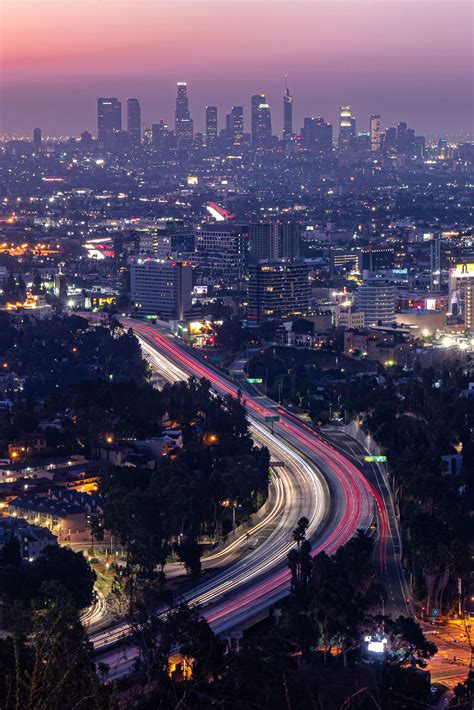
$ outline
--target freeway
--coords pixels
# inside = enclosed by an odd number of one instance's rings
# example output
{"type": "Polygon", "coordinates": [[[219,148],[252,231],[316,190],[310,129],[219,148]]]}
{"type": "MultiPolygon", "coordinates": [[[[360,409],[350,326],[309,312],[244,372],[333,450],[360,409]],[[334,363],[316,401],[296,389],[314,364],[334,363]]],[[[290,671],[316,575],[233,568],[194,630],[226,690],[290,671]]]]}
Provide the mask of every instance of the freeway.
{"type": "MultiPolygon", "coordinates": [[[[286,563],[287,554],[293,545],[291,533],[300,517],[304,514],[310,521],[308,535],[313,545],[313,555],[323,550],[330,554],[350,539],[358,528],[367,529],[376,513],[381,537],[389,538],[389,527],[385,505],[379,492],[347,457],[312,430],[274,402],[258,395],[248,394],[245,401],[253,438],[258,443],[268,447],[273,460],[283,461],[285,465],[274,478],[284,498],[281,514],[277,517],[273,531],[258,545],[224,570],[183,596],[189,603],[199,605],[214,631],[220,634],[228,633],[278,602],[289,592],[289,573],[286,563]],[[274,433],[269,430],[266,417],[275,414],[278,407],[279,421],[274,423],[274,433]]],[[[191,375],[209,380],[214,391],[222,395],[239,396],[239,389],[236,383],[199,359],[194,352],[163,328],[122,317],[122,325],[133,329],[151,366],[167,381],[181,380],[191,375]]],[[[125,640],[129,632],[126,622],[118,624],[90,635],[96,650],[104,656],[102,660],[117,665],[117,672],[129,663],[133,650],[125,658],[109,647],[125,640]]],[[[378,551],[382,568],[387,554],[387,547],[382,543],[378,551]]]]}

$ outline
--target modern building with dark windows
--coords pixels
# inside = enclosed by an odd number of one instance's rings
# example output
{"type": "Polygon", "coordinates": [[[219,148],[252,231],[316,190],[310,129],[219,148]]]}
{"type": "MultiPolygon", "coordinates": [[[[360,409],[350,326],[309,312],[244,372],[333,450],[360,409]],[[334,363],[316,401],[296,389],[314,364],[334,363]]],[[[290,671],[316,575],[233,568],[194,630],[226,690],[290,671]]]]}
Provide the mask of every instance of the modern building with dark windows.
{"type": "Polygon", "coordinates": [[[206,106],[206,144],[208,148],[212,148],[216,145],[218,134],[218,112],[216,106],[206,106]]]}
{"type": "Polygon", "coordinates": [[[193,286],[192,279],[192,266],[189,262],[179,261],[165,261],[154,259],[142,259],[131,265],[131,299],[132,309],[135,314],[145,316],[154,316],[161,320],[185,320],[192,315],[192,306],[191,295],[193,286]]]}
{"type": "Polygon", "coordinates": [[[178,144],[178,147],[189,147],[192,142],[194,133],[193,128],[193,121],[190,116],[188,96],[187,95],[187,86],[186,82],[177,82],[177,92],[175,116],[175,131],[178,144]]]}
{"type": "Polygon", "coordinates": [[[251,97],[251,139],[253,148],[258,147],[258,143],[259,137],[258,138],[259,130],[258,128],[259,124],[259,108],[261,104],[265,104],[266,98],[264,94],[256,94],[251,97]]]}
{"type": "Polygon", "coordinates": [[[244,127],[243,120],[243,106],[233,106],[231,110],[231,139],[233,147],[238,147],[242,146],[243,142],[244,127]]]}
{"type": "Polygon", "coordinates": [[[248,305],[247,310],[248,319],[257,323],[265,319],[281,319],[293,316],[306,314],[309,309],[311,292],[309,278],[309,268],[305,263],[281,260],[277,261],[262,262],[249,267],[249,278],[247,286],[248,305]]]}
{"type": "Polygon", "coordinates": [[[240,278],[243,274],[248,258],[249,239],[248,234],[248,226],[240,223],[232,222],[220,222],[213,224],[203,225],[196,230],[195,239],[196,253],[200,264],[211,267],[214,273],[219,273],[227,278],[240,278]]]}
{"type": "Polygon", "coordinates": [[[127,131],[129,135],[129,144],[135,147],[141,145],[141,108],[139,100],[136,98],[127,98],[127,131]]]}
{"type": "Polygon", "coordinates": [[[115,150],[118,138],[122,130],[121,102],[116,98],[98,98],[98,139],[106,150],[115,150]]]}

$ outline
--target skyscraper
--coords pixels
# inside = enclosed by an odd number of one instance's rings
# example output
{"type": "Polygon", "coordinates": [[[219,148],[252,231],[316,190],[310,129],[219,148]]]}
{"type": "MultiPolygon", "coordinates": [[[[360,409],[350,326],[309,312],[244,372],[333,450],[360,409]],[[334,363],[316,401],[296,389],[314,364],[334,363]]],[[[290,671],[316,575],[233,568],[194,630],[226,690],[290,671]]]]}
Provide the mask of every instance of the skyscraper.
{"type": "Polygon", "coordinates": [[[301,132],[305,148],[324,154],[332,151],[333,147],[333,129],[332,124],[325,122],[324,118],[320,117],[304,117],[304,125],[301,132]]]}
{"type": "Polygon", "coordinates": [[[272,261],[278,259],[284,259],[295,260],[299,258],[300,254],[301,226],[299,222],[290,220],[278,220],[273,221],[249,224],[249,252],[250,258],[253,263],[266,260],[272,261]]]}
{"type": "Polygon", "coordinates": [[[178,147],[188,147],[191,145],[193,138],[193,121],[190,116],[188,99],[187,94],[187,86],[186,82],[177,82],[177,89],[178,92],[176,101],[175,122],[175,131],[178,143],[178,147]]]}
{"type": "Polygon", "coordinates": [[[339,136],[338,143],[340,151],[349,150],[352,146],[356,137],[356,128],[355,119],[352,115],[350,105],[340,106],[339,136]]]}
{"type": "Polygon", "coordinates": [[[141,109],[139,101],[137,98],[127,98],[127,129],[129,136],[130,144],[135,147],[141,145],[141,109]]]}
{"type": "Polygon", "coordinates": [[[34,151],[37,155],[41,152],[42,142],[42,132],[40,128],[35,128],[33,132],[33,143],[34,151]]]}
{"type": "Polygon", "coordinates": [[[218,121],[217,106],[206,106],[206,145],[211,148],[215,146],[217,140],[218,132],[218,121]]]}
{"type": "Polygon", "coordinates": [[[286,141],[290,140],[293,132],[293,128],[292,107],[293,98],[290,94],[287,84],[287,79],[285,76],[285,93],[283,99],[283,140],[286,141]]]}
{"type": "Polygon", "coordinates": [[[257,137],[258,132],[259,116],[259,106],[266,102],[266,97],[262,94],[256,94],[251,97],[251,132],[252,146],[257,147],[258,138],[257,137]]]}
{"type": "Polygon", "coordinates": [[[232,145],[238,147],[242,145],[243,141],[243,106],[233,106],[231,110],[231,133],[232,145]]]}
{"type": "Polygon", "coordinates": [[[309,308],[311,292],[309,277],[309,268],[306,264],[295,261],[269,261],[249,266],[249,278],[247,284],[247,295],[248,301],[247,314],[249,319],[258,322],[267,319],[280,319],[298,315],[305,315],[309,308]]]}
{"type": "Polygon", "coordinates": [[[381,146],[380,123],[380,118],[381,118],[379,114],[372,114],[370,117],[370,146],[371,152],[378,152],[381,146]]]}
{"type": "Polygon", "coordinates": [[[132,308],[135,313],[142,315],[153,315],[165,320],[182,320],[190,316],[192,312],[192,302],[191,298],[192,286],[192,266],[189,262],[166,261],[152,259],[138,260],[131,267],[131,296],[132,308]]]}
{"type": "Polygon", "coordinates": [[[266,103],[262,103],[258,105],[257,114],[257,123],[254,148],[268,148],[271,144],[272,132],[271,113],[270,106],[266,103]]]}
{"type": "Polygon", "coordinates": [[[401,153],[406,152],[407,138],[407,131],[408,127],[406,122],[399,122],[397,125],[397,135],[396,133],[397,150],[401,153]]]}
{"type": "Polygon", "coordinates": [[[263,222],[261,223],[253,223],[249,224],[249,249],[251,261],[255,263],[264,260],[274,260],[279,258],[279,245],[278,222],[263,222]]]}
{"type": "Polygon", "coordinates": [[[117,134],[122,131],[121,102],[116,98],[98,98],[98,139],[103,145],[105,149],[110,150],[114,149],[116,145],[117,134]]]}

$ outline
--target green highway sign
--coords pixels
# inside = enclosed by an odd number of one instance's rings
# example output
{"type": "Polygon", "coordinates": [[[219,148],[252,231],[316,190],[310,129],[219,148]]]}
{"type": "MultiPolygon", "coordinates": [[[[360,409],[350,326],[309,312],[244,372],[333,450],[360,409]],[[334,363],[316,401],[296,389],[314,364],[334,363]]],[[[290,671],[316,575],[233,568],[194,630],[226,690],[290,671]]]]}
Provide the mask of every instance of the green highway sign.
{"type": "Polygon", "coordinates": [[[269,416],[265,416],[265,422],[278,422],[280,419],[279,415],[267,415],[269,416]]]}
{"type": "Polygon", "coordinates": [[[371,455],[369,456],[364,456],[364,461],[367,462],[387,462],[387,457],[383,455],[371,455]]]}
{"type": "Polygon", "coordinates": [[[261,378],[247,378],[247,381],[252,384],[261,384],[263,383],[263,379],[261,378]]]}

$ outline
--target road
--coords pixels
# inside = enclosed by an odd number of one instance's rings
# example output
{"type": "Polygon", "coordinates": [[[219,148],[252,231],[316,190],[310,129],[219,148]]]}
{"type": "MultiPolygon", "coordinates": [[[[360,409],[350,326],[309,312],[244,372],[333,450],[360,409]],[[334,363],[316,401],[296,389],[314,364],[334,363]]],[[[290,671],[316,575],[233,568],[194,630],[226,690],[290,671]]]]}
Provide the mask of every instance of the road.
{"type": "MultiPolygon", "coordinates": [[[[382,495],[349,458],[314,431],[271,400],[248,392],[245,399],[252,435],[256,442],[269,448],[272,459],[285,462],[275,478],[284,498],[283,510],[276,520],[274,529],[257,546],[223,571],[200,585],[184,596],[189,603],[199,605],[214,631],[219,634],[227,633],[263,612],[287,595],[289,588],[289,573],[286,563],[287,552],[293,547],[291,533],[300,517],[304,515],[310,520],[308,535],[312,542],[314,555],[323,550],[330,554],[350,539],[358,528],[367,529],[376,513],[382,540],[390,537],[390,527],[382,495]],[[280,417],[271,433],[264,417],[276,414],[280,417]]],[[[190,375],[207,378],[217,394],[237,396],[239,388],[236,383],[197,358],[194,353],[162,327],[122,318],[123,327],[132,327],[151,366],[168,381],[181,380],[190,375]]],[[[109,650],[111,645],[126,639],[129,631],[126,623],[117,623],[112,627],[90,635],[96,649],[117,675],[124,672],[134,654],[133,649],[127,651],[127,657],[115,650],[109,650]]],[[[381,569],[387,556],[387,544],[381,543],[379,552],[381,569]]]]}
{"type": "Polygon", "coordinates": [[[401,615],[414,615],[414,610],[407,584],[400,561],[401,549],[401,541],[398,523],[395,513],[391,491],[387,476],[382,464],[364,461],[364,457],[370,453],[363,445],[345,432],[341,427],[329,426],[320,430],[323,436],[328,440],[349,459],[353,460],[373,487],[377,489],[383,502],[388,527],[385,532],[378,535],[374,552],[374,562],[379,581],[383,583],[387,592],[387,601],[383,612],[394,617],[401,615]]]}

